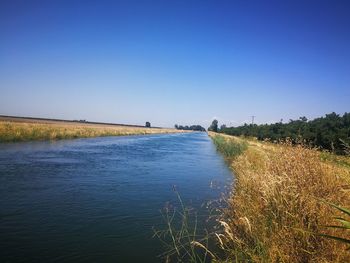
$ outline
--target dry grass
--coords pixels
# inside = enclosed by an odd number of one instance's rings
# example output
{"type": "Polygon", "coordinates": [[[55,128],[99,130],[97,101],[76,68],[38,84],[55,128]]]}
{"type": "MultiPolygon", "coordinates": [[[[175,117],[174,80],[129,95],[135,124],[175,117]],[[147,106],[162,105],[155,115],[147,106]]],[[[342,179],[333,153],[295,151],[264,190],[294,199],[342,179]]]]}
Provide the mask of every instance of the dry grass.
{"type": "Polygon", "coordinates": [[[0,142],[12,142],[38,140],[52,140],[63,139],[82,138],[104,136],[115,136],[126,135],[147,134],[174,133],[181,131],[172,129],[147,128],[137,127],[102,125],[81,124],[75,123],[44,123],[40,122],[36,123],[32,122],[18,122],[0,121],[0,142]]]}
{"type": "MultiPolygon", "coordinates": [[[[217,234],[220,246],[224,249],[227,257],[226,262],[350,262],[350,254],[345,245],[334,240],[324,238],[318,234],[324,233],[340,237],[346,237],[350,233],[341,229],[327,228],[326,225],[335,225],[334,216],[341,216],[340,212],[320,200],[325,200],[346,207],[350,207],[350,178],[349,157],[339,157],[300,146],[293,146],[288,142],[277,145],[249,140],[247,148],[241,155],[228,159],[236,178],[234,188],[228,202],[228,207],[224,210],[221,223],[223,231],[217,234]]],[[[210,133],[210,137],[223,136],[227,144],[235,144],[243,139],[210,133]]]]}

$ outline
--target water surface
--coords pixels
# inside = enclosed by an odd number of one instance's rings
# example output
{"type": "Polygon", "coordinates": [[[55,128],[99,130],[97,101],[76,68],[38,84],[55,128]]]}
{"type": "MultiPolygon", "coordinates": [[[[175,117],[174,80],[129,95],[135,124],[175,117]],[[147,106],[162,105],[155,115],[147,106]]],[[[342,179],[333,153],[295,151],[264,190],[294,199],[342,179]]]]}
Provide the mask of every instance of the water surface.
{"type": "Polygon", "coordinates": [[[152,227],[161,228],[163,224],[160,211],[168,201],[174,202],[176,198],[173,189],[174,184],[187,204],[199,210],[204,202],[219,198],[224,186],[230,181],[231,175],[223,160],[217,153],[209,137],[204,133],[179,134],[94,138],[48,142],[40,142],[0,144],[0,262],[161,262],[157,256],[163,251],[158,239],[152,238],[153,232],[152,227]]]}

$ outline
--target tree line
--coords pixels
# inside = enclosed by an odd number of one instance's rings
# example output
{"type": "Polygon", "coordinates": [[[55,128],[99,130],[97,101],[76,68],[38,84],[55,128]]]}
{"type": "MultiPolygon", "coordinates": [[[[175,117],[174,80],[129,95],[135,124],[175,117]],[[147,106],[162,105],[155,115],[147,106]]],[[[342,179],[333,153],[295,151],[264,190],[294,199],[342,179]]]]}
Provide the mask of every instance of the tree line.
{"type": "Polygon", "coordinates": [[[201,127],[203,126],[198,125],[184,126],[176,124],[175,123],[175,128],[179,130],[186,130],[201,131],[206,131],[205,128],[201,127]]]}
{"type": "Polygon", "coordinates": [[[287,123],[278,122],[273,124],[264,124],[260,125],[254,124],[244,124],[243,126],[235,127],[227,127],[223,124],[218,130],[217,125],[217,120],[214,124],[215,119],[212,125],[209,129],[223,133],[236,136],[250,136],[255,137],[260,140],[268,139],[274,141],[284,140],[288,138],[295,142],[303,141],[314,146],[329,150],[339,154],[343,154],[345,149],[344,145],[350,145],[350,113],[346,113],[342,116],[333,112],[322,117],[311,120],[309,120],[305,117],[301,117],[296,120],[291,120],[287,123]]]}

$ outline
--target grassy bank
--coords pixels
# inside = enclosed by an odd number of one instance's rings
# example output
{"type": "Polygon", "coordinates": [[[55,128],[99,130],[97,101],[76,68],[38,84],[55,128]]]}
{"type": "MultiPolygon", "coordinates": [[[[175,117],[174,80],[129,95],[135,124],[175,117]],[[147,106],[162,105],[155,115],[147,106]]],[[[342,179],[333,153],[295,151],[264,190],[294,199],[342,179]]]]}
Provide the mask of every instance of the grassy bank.
{"type": "Polygon", "coordinates": [[[274,144],[209,133],[218,149],[226,158],[235,175],[236,180],[227,207],[224,211],[221,220],[222,232],[217,235],[219,243],[225,252],[227,262],[349,262],[350,254],[346,244],[321,236],[321,233],[349,239],[349,232],[343,229],[326,227],[332,225],[338,225],[334,217],[343,217],[342,213],[321,200],[328,201],[344,207],[350,207],[350,158],[322,152],[300,146],[293,146],[288,143],[274,144]]]}
{"type": "Polygon", "coordinates": [[[117,136],[126,135],[149,134],[171,133],[182,132],[174,129],[148,128],[123,126],[101,125],[84,124],[74,123],[67,123],[63,122],[59,123],[46,123],[24,122],[16,122],[0,121],[0,142],[17,142],[22,141],[45,140],[71,139],[76,138],[83,138],[103,136],[117,136]]]}

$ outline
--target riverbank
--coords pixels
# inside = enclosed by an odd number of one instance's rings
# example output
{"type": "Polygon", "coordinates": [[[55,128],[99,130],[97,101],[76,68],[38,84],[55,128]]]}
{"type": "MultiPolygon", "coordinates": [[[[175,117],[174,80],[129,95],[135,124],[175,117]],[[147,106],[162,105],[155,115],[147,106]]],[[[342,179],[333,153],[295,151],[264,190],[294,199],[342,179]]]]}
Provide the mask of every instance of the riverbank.
{"type": "Polygon", "coordinates": [[[24,141],[47,140],[54,140],[65,139],[82,138],[106,136],[138,135],[152,134],[173,133],[184,132],[175,129],[159,128],[151,128],[122,125],[118,125],[98,124],[73,122],[57,121],[37,121],[28,119],[18,120],[13,121],[9,120],[0,120],[0,142],[17,142],[24,141]]]}
{"type": "Polygon", "coordinates": [[[221,223],[223,227],[222,233],[218,235],[219,242],[224,250],[228,262],[346,262],[350,257],[346,244],[321,236],[325,234],[349,239],[348,233],[345,229],[325,227],[332,225],[340,226],[334,218],[345,215],[321,200],[350,208],[350,158],[331,154],[299,146],[293,146],[288,142],[281,144],[274,144],[213,133],[209,133],[219,151],[223,154],[234,173],[235,179],[234,188],[228,200],[228,206],[223,212],[221,223]]]}

